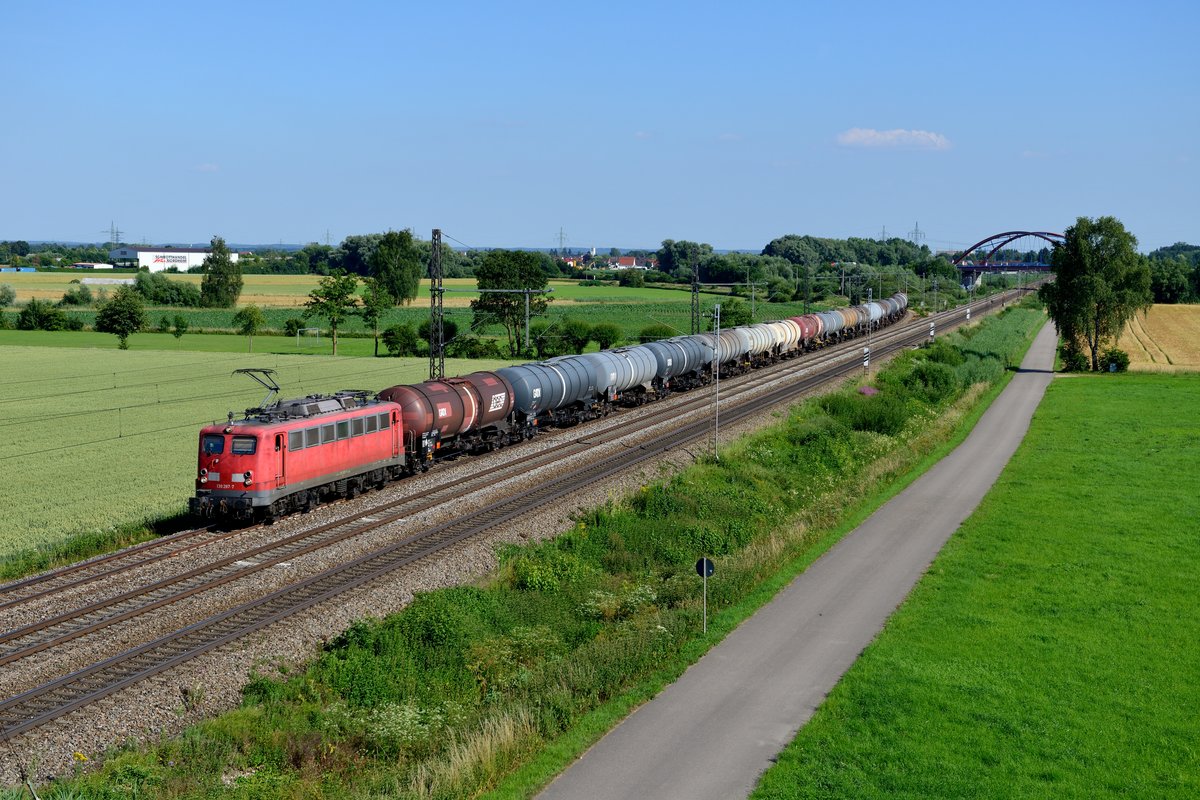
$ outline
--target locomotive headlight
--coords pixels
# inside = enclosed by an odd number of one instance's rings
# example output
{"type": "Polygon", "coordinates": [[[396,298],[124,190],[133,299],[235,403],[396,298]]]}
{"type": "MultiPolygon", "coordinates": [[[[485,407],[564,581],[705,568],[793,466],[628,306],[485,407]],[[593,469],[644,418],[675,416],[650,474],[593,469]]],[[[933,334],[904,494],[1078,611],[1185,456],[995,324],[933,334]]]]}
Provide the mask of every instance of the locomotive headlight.
{"type": "Polygon", "coordinates": [[[244,480],[244,484],[247,486],[251,485],[252,481],[252,472],[248,470],[243,475],[244,480]]]}
{"type": "Polygon", "coordinates": [[[206,483],[208,478],[208,471],[205,467],[200,470],[199,477],[201,483],[206,483]]]}

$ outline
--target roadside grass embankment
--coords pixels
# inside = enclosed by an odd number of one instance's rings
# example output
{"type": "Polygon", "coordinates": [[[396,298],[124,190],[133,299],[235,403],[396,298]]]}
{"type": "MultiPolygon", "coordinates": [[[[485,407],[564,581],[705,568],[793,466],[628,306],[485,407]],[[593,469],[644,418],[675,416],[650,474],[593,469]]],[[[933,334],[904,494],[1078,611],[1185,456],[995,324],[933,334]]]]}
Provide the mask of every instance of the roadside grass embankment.
{"type": "Polygon", "coordinates": [[[1200,683],[1200,618],[1196,613],[1196,576],[1200,574],[1200,496],[1200,418],[1187,410],[1200,408],[1200,375],[1137,375],[1076,377],[1052,383],[1022,444],[988,497],[952,538],[909,598],[767,773],[753,796],[756,800],[828,797],[1117,797],[1192,798],[1200,796],[1200,683]]]}
{"type": "MultiPolygon", "coordinates": [[[[285,396],[417,382],[428,376],[425,359],[354,359],[256,354],[218,354],[24,347],[7,347],[3,353],[5,371],[0,377],[0,469],[5,477],[0,492],[0,581],[132,543],[183,513],[194,490],[198,433],[202,426],[260,404],[265,389],[234,369],[249,367],[272,367],[285,396]]],[[[448,360],[447,369],[453,372],[493,368],[507,362],[448,360]]]]}
{"type": "Polygon", "coordinates": [[[191,728],[179,738],[112,754],[98,770],[67,784],[84,792],[108,792],[132,774],[163,797],[467,797],[496,786],[493,797],[525,797],[544,784],[628,711],[671,680],[894,491],[890,485],[913,480],[912,470],[954,440],[964,419],[976,414],[980,398],[993,397],[1045,318],[1039,309],[1015,308],[931,347],[903,354],[871,379],[877,395],[860,394],[855,383],[831,395],[795,406],[780,422],[725,449],[719,462],[706,460],[583,516],[572,530],[549,542],[503,551],[501,569],[476,584],[421,595],[398,615],[356,623],[311,663],[295,671],[272,669],[246,686],[244,706],[191,728]],[[700,586],[691,566],[702,553],[717,560],[717,577],[709,583],[710,634],[702,636],[700,586]]]}

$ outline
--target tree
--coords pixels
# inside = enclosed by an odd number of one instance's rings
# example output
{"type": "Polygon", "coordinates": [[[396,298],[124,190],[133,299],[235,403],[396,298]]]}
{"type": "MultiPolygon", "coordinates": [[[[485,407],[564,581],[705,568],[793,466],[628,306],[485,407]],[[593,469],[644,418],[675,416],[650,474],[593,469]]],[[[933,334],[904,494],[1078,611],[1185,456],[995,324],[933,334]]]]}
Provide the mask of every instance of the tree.
{"type": "MultiPolygon", "coordinates": [[[[524,251],[492,250],[487,253],[475,270],[478,289],[541,290],[546,288],[549,280],[540,267],[540,259],[537,254],[524,251]]],[[[510,355],[516,356],[520,347],[518,334],[525,326],[526,296],[518,291],[501,293],[484,293],[471,303],[476,329],[490,322],[500,324],[507,332],[510,355]]],[[[544,314],[548,305],[548,298],[541,294],[529,294],[529,315],[534,316],[544,314]]]]}
{"type": "Polygon", "coordinates": [[[374,345],[374,356],[379,357],[379,324],[383,317],[394,305],[394,299],[382,281],[377,277],[366,278],[361,307],[358,311],[358,315],[373,329],[374,345]]]}
{"type": "MultiPolygon", "coordinates": [[[[442,330],[443,338],[443,342],[448,348],[458,335],[458,325],[451,319],[443,318],[442,330]]],[[[427,317],[419,323],[417,329],[417,335],[421,341],[428,343],[430,338],[432,323],[427,317]]]]}
{"type": "Polygon", "coordinates": [[[1065,345],[1089,349],[1092,370],[1099,370],[1100,354],[1105,343],[1115,339],[1129,319],[1152,304],[1150,269],[1136,251],[1136,238],[1115,218],[1110,216],[1096,219],[1081,217],[1065,233],[1065,242],[1054,247],[1051,266],[1056,280],[1041,286],[1039,293],[1065,345]]]}
{"type": "Polygon", "coordinates": [[[1151,285],[1154,302],[1168,304],[1184,302],[1191,298],[1190,266],[1183,257],[1148,260],[1151,274],[1151,285]]]}
{"type": "Polygon", "coordinates": [[[391,356],[413,356],[419,354],[419,339],[411,324],[407,323],[403,323],[390,326],[383,332],[382,339],[391,356]]]}
{"type": "Polygon", "coordinates": [[[601,322],[596,324],[592,327],[591,334],[592,339],[597,342],[601,350],[610,349],[622,339],[622,332],[620,327],[613,323],[607,322],[601,322]]]}
{"type": "Polygon", "coordinates": [[[174,318],[174,327],[172,334],[178,341],[187,330],[188,328],[188,321],[183,315],[176,315],[174,318]]]}
{"type": "Polygon", "coordinates": [[[592,338],[592,327],[587,322],[573,318],[568,317],[563,319],[559,326],[561,337],[574,354],[581,354],[592,338]]]}
{"type": "Polygon", "coordinates": [[[266,322],[263,312],[253,303],[243,308],[234,315],[233,322],[240,334],[248,336],[248,352],[252,352],[253,346],[253,336],[263,328],[266,322]]]}
{"type": "Polygon", "coordinates": [[[9,284],[0,284],[0,307],[12,306],[14,304],[16,297],[16,290],[9,284]]]}
{"type": "Polygon", "coordinates": [[[698,243],[684,240],[678,241],[667,239],[662,242],[662,246],[657,252],[658,269],[679,278],[690,279],[692,272],[693,261],[697,263],[714,253],[711,245],[698,243]]]}
{"type": "Polygon", "coordinates": [[[354,314],[357,303],[356,291],[358,282],[357,276],[345,274],[342,270],[334,270],[331,274],[322,278],[317,288],[310,292],[306,305],[305,318],[316,316],[326,318],[330,325],[332,344],[332,355],[337,355],[337,331],[341,323],[354,314]]]}
{"type": "Polygon", "coordinates": [[[128,350],[128,337],[146,325],[146,317],[141,296],[132,286],[125,285],[120,287],[100,309],[96,317],[96,331],[116,334],[119,340],[119,349],[128,350]]]}
{"type": "MultiPolygon", "coordinates": [[[[721,303],[720,326],[722,330],[751,323],[750,306],[739,299],[730,299],[721,303]]],[[[711,318],[708,324],[709,330],[713,329],[715,321],[711,318]]]]}
{"type": "Polygon", "coordinates": [[[16,325],[19,330],[35,330],[56,331],[68,329],[67,315],[59,307],[47,300],[31,298],[18,314],[16,325]]]}
{"type": "Polygon", "coordinates": [[[421,251],[415,246],[412,231],[407,229],[402,231],[389,231],[382,235],[369,257],[370,274],[381,283],[390,295],[394,304],[409,304],[417,295],[421,279],[425,274],[426,270],[421,258],[421,251]]]}
{"type": "Polygon", "coordinates": [[[214,236],[211,241],[211,252],[205,259],[202,266],[203,275],[200,293],[202,306],[216,308],[233,308],[242,292],[243,282],[241,269],[232,259],[224,240],[218,236],[214,236]]]}

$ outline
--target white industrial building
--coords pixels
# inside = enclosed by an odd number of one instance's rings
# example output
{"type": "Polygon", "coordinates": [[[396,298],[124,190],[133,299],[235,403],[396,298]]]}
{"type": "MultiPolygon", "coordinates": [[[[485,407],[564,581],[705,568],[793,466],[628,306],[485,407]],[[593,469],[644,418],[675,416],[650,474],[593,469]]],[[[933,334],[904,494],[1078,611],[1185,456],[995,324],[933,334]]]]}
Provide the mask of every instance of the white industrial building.
{"type": "MultiPolygon", "coordinates": [[[[128,246],[110,250],[109,257],[115,262],[123,262],[132,265],[135,261],[138,268],[144,268],[152,272],[162,271],[172,267],[181,272],[185,272],[194,267],[199,267],[211,252],[210,248],[172,248],[133,246],[128,246]]],[[[238,252],[231,252],[230,257],[232,262],[238,262],[238,252]]]]}

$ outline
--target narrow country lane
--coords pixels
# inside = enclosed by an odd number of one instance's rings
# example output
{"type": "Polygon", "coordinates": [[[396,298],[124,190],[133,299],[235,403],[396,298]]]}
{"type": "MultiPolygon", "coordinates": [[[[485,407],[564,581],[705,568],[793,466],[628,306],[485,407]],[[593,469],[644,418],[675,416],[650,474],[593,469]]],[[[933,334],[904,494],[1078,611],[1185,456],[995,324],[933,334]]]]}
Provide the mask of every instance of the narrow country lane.
{"type": "Polygon", "coordinates": [[[1017,374],[960,446],[853,531],[652,701],[635,711],[559,777],[539,796],[545,800],[627,798],[696,800],[747,797],[773,758],[786,746],[924,573],[945,542],[982,500],[1018,446],[1052,376],[1056,337],[1052,324],[1041,329],[1017,374]]]}

